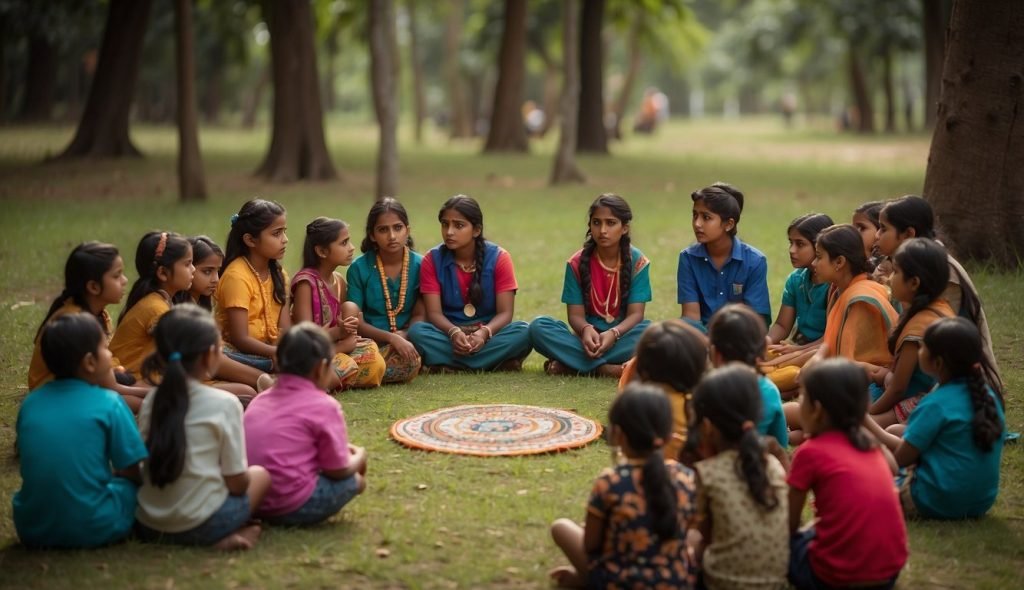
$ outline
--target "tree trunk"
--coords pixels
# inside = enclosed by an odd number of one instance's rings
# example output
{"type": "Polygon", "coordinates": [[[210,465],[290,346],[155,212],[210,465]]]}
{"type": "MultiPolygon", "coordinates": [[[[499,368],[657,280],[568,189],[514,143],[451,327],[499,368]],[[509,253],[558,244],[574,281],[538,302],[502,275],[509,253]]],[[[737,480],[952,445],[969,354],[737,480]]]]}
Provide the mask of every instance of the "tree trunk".
{"type": "Polygon", "coordinates": [[[465,0],[451,0],[446,22],[444,49],[444,76],[448,89],[450,109],[449,117],[450,131],[450,138],[466,138],[475,136],[474,124],[468,99],[466,86],[461,72],[460,57],[460,51],[463,27],[465,0]]]}
{"type": "Polygon", "coordinates": [[[205,200],[207,195],[197,129],[197,108],[196,103],[192,16],[192,0],[175,0],[177,98],[177,105],[179,141],[178,162],[179,196],[182,201],[205,200]]]}
{"type": "Polygon", "coordinates": [[[260,77],[252,91],[246,94],[243,103],[243,108],[242,127],[248,129],[252,129],[255,125],[259,109],[262,103],[263,95],[270,82],[270,66],[264,65],[261,69],[260,77]]]}
{"type": "Polygon", "coordinates": [[[506,0],[504,29],[498,59],[498,79],[495,91],[488,136],[484,149],[485,153],[509,151],[516,152],[528,152],[528,141],[522,114],[522,106],[524,97],[526,40],[527,0],[506,0]]]}
{"type": "Polygon", "coordinates": [[[407,0],[407,6],[409,21],[408,25],[410,38],[410,68],[412,76],[414,123],[414,139],[417,144],[422,143],[423,125],[426,115],[426,104],[420,52],[417,13],[417,0],[407,0]]]}
{"type": "Polygon", "coordinates": [[[585,177],[577,166],[575,158],[580,87],[579,64],[577,53],[579,45],[579,11],[577,0],[563,0],[563,58],[564,84],[561,100],[561,129],[558,148],[555,155],[550,184],[554,185],[572,182],[585,182],[585,177]]]}
{"type": "Polygon", "coordinates": [[[326,51],[325,78],[323,85],[324,107],[327,113],[332,111],[337,107],[336,102],[337,94],[335,86],[336,82],[336,62],[339,49],[338,36],[340,32],[336,26],[332,26],[331,30],[328,31],[325,43],[326,51]]]}
{"type": "Polygon", "coordinates": [[[398,79],[397,62],[395,58],[396,21],[393,0],[371,0],[369,16],[369,38],[371,62],[371,82],[374,105],[379,127],[379,139],[376,178],[376,200],[398,195],[398,153],[397,140],[398,94],[397,89],[398,79]]]}
{"type": "Polygon", "coordinates": [[[608,154],[607,135],[604,120],[603,75],[603,48],[602,36],[605,7],[605,0],[585,0],[582,7],[580,38],[580,86],[577,147],[577,151],[608,154]]]}
{"type": "Polygon", "coordinates": [[[950,7],[948,0],[922,0],[922,22],[924,42],[925,70],[925,126],[929,129],[933,128],[936,118],[936,109],[940,93],[945,52],[945,39],[950,7]]]}
{"type": "Polygon", "coordinates": [[[1024,4],[1017,0],[989,0],[984,2],[957,0],[952,13],[936,123],[924,182],[924,195],[933,205],[951,249],[964,257],[993,262],[1006,268],[1020,267],[1024,252],[1024,139],[1024,72],[1020,69],[1024,55],[1024,4]]]}
{"type": "Polygon", "coordinates": [[[223,43],[218,42],[211,55],[206,57],[210,65],[210,70],[202,103],[204,120],[208,123],[215,124],[219,123],[223,100],[223,88],[224,84],[226,55],[223,43]]]}
{"type": "Polygon", "coordinates": [[[896,129],[896,100],[892,67],[892,57],[891,48],[887,47],[883,49],[882,59],[883,65],[883,81],[885,101],[885,133],[895,133],[896,129]]]}
{"type": "Polygon", "coordinates": [[[540,128],[537,132],[537,136],[544,137],[553,128],[559,117],[559,113],[561,96],[560,82],[562,81],[562,67],[558,64],[553,62],[549,64],[545,64],[545,70],[543,84],[543,99],[542,108],[544,115],[544,120],[540,128]]]}
{"type": "Polygon", "coordinates": [[[857,130],[861,133],[874,133],[874,116],[872,102],[865,75],[859,56],[851,45],[848,56],[850,84],[857,111],[857,130]]]}
{"type": "Polygon", "coordinates": [[[270,36],[274,95],[272,138],[268,153],[255,174],[276,182],[291,182],[302,179],[315,180],[335,179],[337,175],[326,146],[315,53],[313,20],[309,0],[268,0],[264,4],[270,36]]]}
{"type": "Polygon", "coordinates": [[[54,47],[44,35],[34,34],[29,37],[28,44],[28,59],[23,100],[18,119],[24,122],[48,121],[52,113],[54,97],[54,89],[57,72],[57,52],[54,47]]]}
{"type": "Polygon", "coordinates": [[[58,158],[142,156],[129,137],[129,114],[138,74],[142,45],[152,0],[111,0],[97,67],[85,107],[73,140],[58,158]]]}
{"type": "Polygon", "coordinates": [[[642,54],[640,48],[640,31],[643,25],[643,10],[638,8],[635,22],[631,28],[628,43],[629,56],[627,63],[627,69],[619,95],[613,106],[614,124],[612,131],[612,139],[622,139],[621,125],[627,109],[642,62],[642,54]]]}

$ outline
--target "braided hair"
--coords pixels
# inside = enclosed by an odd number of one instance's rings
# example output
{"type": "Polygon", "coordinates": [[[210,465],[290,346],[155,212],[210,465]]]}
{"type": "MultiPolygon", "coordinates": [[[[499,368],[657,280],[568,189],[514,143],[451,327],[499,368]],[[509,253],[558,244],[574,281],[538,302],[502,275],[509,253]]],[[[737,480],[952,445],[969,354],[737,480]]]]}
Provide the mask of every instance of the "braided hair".
{"type": "MultiPolygon", "coordinates": [[[[231,228],[226,243],[226,252],[221,271],[222,276],[229,264],[239,257],[248,256],[249,248],[244,241],[244,236],[248,234],[255,239],[279,217],[286,214],[284,207],[273,201],[256,198],[245,203],[238,212],[231,219],[231,228]]],[[[275,259],[270,259],[268,265],[273,284],[273,299],[284,306],[286,302],[286,296],[283,271],[280,262],[275,259]]]]}
{"type": "Polygon", "coordinates": [[[992,380],[993,370],[983,351],[980,333],[974,324],[964,317],[942,318],[934,323],[925,331],[923,342],[932,358],[939,359],[952,379],[965,378],[974,415],[972,425],[974,443],[984,452],[990,451],[995,443],[1003,434],[1003,425],[999,418],[995,397],[1002,403],[1003,397],[997,381],[992,380]],[[994,392],[996,396],[989,395],[989,391],[994,392]]]}
{"type": "Polygon", "coordinates": [[[49,309],[37,330],[36,339],[38,339],[44,327],[53,315],[69,298],[84,310],[88,311],[86,286],[90,282],[95,282],[102,287],[104,275],[112,269],[119,256],[118,250],[114,245],[93,241],[89,241],[76,246],[69,255],[64,268],[64,287],[61,293],[53,300],[49,309]]]}
{"type": "Polygon", "coordinates": [[[307,223],[303,251],[303,268],[317,268],[321,262],[316,247],[328,248],[341,234],[349,225],[344,221],[320,216],[307,223]]]}
{"type": "Polygon", "coordinates": [[[465,218],[474,228],[479,230],[479,234],[475,238],[475,270],[468,291],[468,300],[475,305],[480,305],[483,299],[483,290],[481,282],[486,250],[486,242],[483,232],[483,213],[477,201],[469,196],[459,194],[449,198],[443,205],[438,214],[439,222],[446,211],[453,210],[465,218]]]}
{"type": "Polygon", "coordinates": [[[853,446],[860,451],[866,451],[876,446],[875,440],[865,433],[862,426],[868,407],[869,394],[868,389],[869,384],[867,374],[861,366],[843,357],[835,357],[817,363],[801,372],[802,393],[807,396],[808,401],[820,404],[826,413],[833,428],[845,434],[853,446]]]}
{"type": "Polygon", "coordinates": [[[902,331],[913,317],[941,297],[949,281],[949,266],[947,260],[947,254],[943,246],[933,240],[925,238],[913,238],[903,242],[897,249],[893,256],[893,266],[902,273],[904,281],[918,277],[919,286],[910,306],[901,316],[898,324],[892,331],[888,340],[888,346],[890,353],[894,354],[902,331]]]}
{"type": "Polygon", "coordinates": [[[135,268],[138,274],[138,278],[132,286],[124,306],[118,318],[118,325],[122,322],[129,310],[144,297],[158,290],[159,286],[157,271],[162,267],[173,273],[173,266],[179,261],[192,254],[192,249],[188,240],[181,235],[171,232],[162,232],[152,231],[144,235],[137,247],[135,259],[135,268]]]}
{"type": "MultiPolygon", "coordinates": [[[[591,224],[594,215],[598,208],[605,207],[625,226],[629,225],[633,217],[631,209],[626,201],[618,195],[610,193],[603,193],[591,205],[588,211],[588,226],[580,258],[580,284],[583,295],[585,310],[593,305],[590,299],[591,284],[590,265],[591,258],[596,247],[596,243],[592,235],[591,224]]],[[[619,289],[620,297],[619,316],[624,315],[626,307],[625,302],[631,287],[632,273],[631,238],[627,231],[622,236],[619,242],[620,256],[619,289]]]]}

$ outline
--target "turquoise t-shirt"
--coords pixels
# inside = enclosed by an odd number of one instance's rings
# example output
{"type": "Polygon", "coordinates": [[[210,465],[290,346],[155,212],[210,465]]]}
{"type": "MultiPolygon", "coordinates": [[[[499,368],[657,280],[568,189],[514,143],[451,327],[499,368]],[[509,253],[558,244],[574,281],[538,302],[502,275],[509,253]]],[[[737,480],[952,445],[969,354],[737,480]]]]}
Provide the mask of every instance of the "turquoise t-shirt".
{"type": "Polygon", "coordinates": [[[788,429],[782,405],[780,392],[776,385],[764,375],[757,377],[762,399],[762,416],[757,425],[757,429],[761,434],[775,437],[779,443],[784,448],[788,446],[788,429]]]}
{"type": "Polygon", "coordinates": [[[58,379],[50,382],[30,393],[23,402],[17,418],[17,432],[22,486],[13,499],[13,517],[18,536],[28,546],[76,548],[104,545],[125,538],[132,529],[136,504],[136,486],[128,480],[113,476],[111,468],[122,469],[135,465],[148,456],[131,411],[118,394],[78,379],[58,379]]]}
{"type": "MultiPolygon", "coordinates": [[[[1004,437],[999,437],[989,452],[982,452],[973,441],[972,421],[974,416],[966,380],[960,379],[942,384],[925,396],[911,414],[904,436],[904,441],[920,451],[920,458],[911,487],[911,495],[915,506],[922,515],[930,518],[951,519],[982,516],[994,504],[999,488],[1000,461],[1004,437]]],[[[996,404],[1000,422],[1005,431],[1005,419],[1003,409],[997,399],[996,404]]]]}
{"type": "MultiPolygon", "coordinates": [[[[359,255],[347,270],[348,300],[357,304],[363,313],[364,321],[385,332],[391,331],[386,311],[386,303],[379,273],[376,266],[376,253],[372,251],[359,255]]],[[[407,328],[419,294],[420,284],[420,269],[423,257],[420,253],[410,251],[407,290],[405,302],[396,319],[396,323],[399,330],[407,328]]],[[[387,278],[388,291],[393,306],[397,306],[399,300],[400,276],[397,280],[387,278]]]]}
{"type": "MultiPolygon", "coordinates": [[[[630,255],[633,265],[633,271],[628,296],[624,304],[645,303],[652,301],[652,291],[649,273],[650,265],[643,253],[635,247],[631,247],[630,255]]],[[[561,302],[570,305],[584,305],[584,299],[580,284],[571,263],[567,262],[565,272],[561,302]]],[[[587,313],[585,317],[588,323],[592,324],[599,332],[606,331],[620,322],[617,321],[610,323],[605,321],[601,316],[587,313]]]]}
{"type": "Polygon", "coordinates": [[[814,284],[812,270],[804,268],[793,270],[785,282],[782,298],[782,305],[794,308],[796,313],[796,331],[801,334],[810,342],[821,338],[825,332],[827,313],[827,303],[829,283],[814,284]]]}

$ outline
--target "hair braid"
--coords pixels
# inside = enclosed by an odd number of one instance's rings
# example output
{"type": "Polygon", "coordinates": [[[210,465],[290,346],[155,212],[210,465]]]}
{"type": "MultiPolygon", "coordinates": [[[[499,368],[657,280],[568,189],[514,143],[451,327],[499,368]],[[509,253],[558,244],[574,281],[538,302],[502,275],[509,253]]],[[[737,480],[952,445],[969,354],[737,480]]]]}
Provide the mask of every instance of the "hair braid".
{"type": "Polygon", "coordinates": [[[968,387],[971,403],[974,413],[972,423],[973,439],[976,445],[984,452],[989,452],[1002,433],[1002,428],[999,418],[995,399],[989,394],[984,375],[980,366],[972,370],[968,378],[968,387]]]}
{"type": "Polygon", "coordinates": [[[654,532],[663,540],[671,539],[676,535],[679,529],[679,524],[677,519],[678,509],[678,499],[665,464],[662,448],[654,448],[647,457],[642,469],[644,494],[652,518],[654,532]]]}
{"type": "Polygon", "coordinates": [[[768,510],[774,510],[779,504],[779,500],[771,485],[767,471],[767,458],[758,433],[753,428],[741,432],[736,466],[737,474],[746,482],[751,495],[757,504],[768,510]]]}
{"type": "Polygon", "coordinates": [[[623,317],[627,306],[626,304],[631,286],[632,276],[632,267],[633,263],[631,255],[631,242],[629,234],[625,233],[621,238],[619,243],[620,247],[620,255],[621,263],[619,280],[620,298],[619,317],[623,317]]]}
{"type": "Polygon", "coordinates": [[[597,309],[592,307],[591,294],[591,280],[590,263],[596,244],[589,229],[588,229],[581,253],[579,268],[580,282],[580,286],[583,296],[584,314],[589,313],[588,309],[594,308],[595,313],[597,309]]]}
{"type": "Polygon", "coordinates": [[[481,285],[481,278],[485,262],[486,242],[481,232],[475,239],[475,269],[471,283],[469,287],[468,294],[471,303],[475,305],[480,305],[483,298],[483,289],[481,285]]]}

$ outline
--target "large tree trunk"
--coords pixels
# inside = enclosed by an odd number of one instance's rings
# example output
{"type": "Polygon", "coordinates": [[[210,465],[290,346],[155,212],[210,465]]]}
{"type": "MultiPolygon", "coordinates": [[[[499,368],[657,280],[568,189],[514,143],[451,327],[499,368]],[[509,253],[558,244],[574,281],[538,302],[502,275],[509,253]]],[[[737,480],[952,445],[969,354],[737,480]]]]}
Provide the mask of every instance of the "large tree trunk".
{"type": "Polygon", "coordinates": [[[577,147],[578,152],[608,153],[606,128],[604,122],[603,65],[603,51],[602,34],[605,9],[605,0],[586,0],[583,4],[582,9],[580,39],[580,87],[577,147]]]}
{"type": "Polygon", "coordinates": [[[243,111],[242,124],[243,128],[252,129],[255,125],[259,109],[262,103],[264,93],[270,82],[271,70],[268,65],[264,65],[261,69],[261,73],[254,88],[246,94],[243,100],[243,111]]]}
{"type": "Polygon", "coordinates": [[[924,184],[924,195],[932,204],[952,250],[964,257],[993,262],[1007,268],[1019,267],[1024,253],[1024,152],[1024,76],[1021,69],[1024,57],[1024,4],[1018,0],[956,1],[952,14],[937,117],[924,184]]]}
{"type": "Polygon", "coordinates": [[[426,115],[426,104],[420,52],[417,13],[417,0],[407,0],[407,6],[409,22],[410,48],[410,68],[412,76],[413,94],[412,92],[414,120],[414,139],[417,144],[422,143],[423,125],[426,115]]]}
{"type": "Polygon", "coordinates": [[[44,121],[49,120],[52,112],[54,99],[54,89],[57,72],[57,52],[52,43],[44,36],[40,34],[34,34],[29,37],[28,46],[29,51],[23,100],[18,119],[22,121],[29,122],[44,121]]]}
{"type": "Polygon", "coordinates": [[[142,156],[132,143],[129,136],[129,115],[138,75],[142,44],[152,0],[111,0],[96,72],[90,89],[88,99],[73,140],[58,158],[142,156]]]}
{"type": "Polygon", "coordinates": [[[223,93],[225,73],[226,51],[223,42],[218,42],[210,55],[206,56],[210,69],[202,102],[203,117],[207,123],[214,124],[219,123],[223,100],[223,93]]]}
{"type": "Polygon", "coordinates": [[[925,70],[925,128],[932,129],[936,119],[936,111],[942,80],[943,63],[945,54],[945,39],[950,7],[950,0],[922,0],[922,22],[924,42],[925,70]]]}
{"type": "Polygon", "coordinates": [[[388,196],[398,196],[398,152],[397,141],[398,95],[397,89],[398,77],[397,61],[395,57],[396,41],[394,0],[371,0],[369,16],[369,39],[371,59],[371,80],[373,99],[379,127],[379,138],[376,181],[376,201],[388,196]]]}
{"type": "Polygon", "coordinates": [[[615,139],[622,139],[621,125],[625,116],[638,74],[642,64],[642,54],[640,48],[640,31],[643,25],[643,9],[637,9],[637,14],[629,35],[627,69],[619,95],[613,106],[614,124],[611,136],[615,139]]]}
{"type": "Polygon", "coordinates": [[[871,97],[866,78],[859,56],[851,44],[848,55],[849,74],[850,86],[854,99],[858,117],[857,129],[861,133],[874,133],[874,115],[871,97]]]}
{"type": "Polygon", "coordinates": [[[885,100],[885,129],[886,133],[895,133],[896,129],[896,100],[892,64],[892,55],[891,48],[887,47],[883,51],[882,57],[883,71],[883,84],[885,100]]]}
{"type": "Polygon", "coordinates": [[[491,114],[491,122],[484,152],[498,152],[505,151],[524,152],[528,151],[528,141],[521,109],[524,95],[526,40],[527,0],[506,0],[504,29],[498,59],[499,76],[494,94],[493,108],[491,114]]]}
{"type": "Polygon", "coordinates": [[[176,52],[177,92],[179,146],[178,161],[179,195],[182,201],[203,200],[207,197],[202,160],[200,153],[197,128],[197,108],[196,103],[192,16],[192,0],[175,0],[176,52]]]}
{"type": "Polygon", "coordinates": [[[466,85],[461,72],[460,56],[465,4],[465,0],[451,0],[446,21],[444,48],[444,76],[448,90],[450,109],[449,117],[450,133],[450,138],[467,138],[475,135],[475,127],[467,93],[466,85]]]}
{"type": "Polygon", "coordinates": [[[338,37],[340,33],[339,27],[335,25],[328,31],[325,43],[326,52],[325,77],[323,84],[324,107],[327,112],[333,111],[336,107],[337,98],[336,85],[336,63],[339,50],[339,46],[338,37]]]}
{"type": "Polygon", "coordinates": [[[576,163],[575,157],[577,134],[576,130],[579,102],[580,85],[579,76],[579,63],[577,53],[579,45],[579,9],[576,0],[563,0],[563,57],[564,85],[561,101],[561,130],[558,147],[555,156],[550,183],[554,185],[572,182],[584,182],[585,178],[576,163]]]}
{"type": "Polygon", "coordinates": [[[309,0],[268,0],[264,4],[270,34],[274,95],[272,138],[268,153],[255,174],[277,182],[291,182],[302,179],[317,180],[334,179],[337,175],[326,146],[314,45],[314,25],[309,0]]]}

